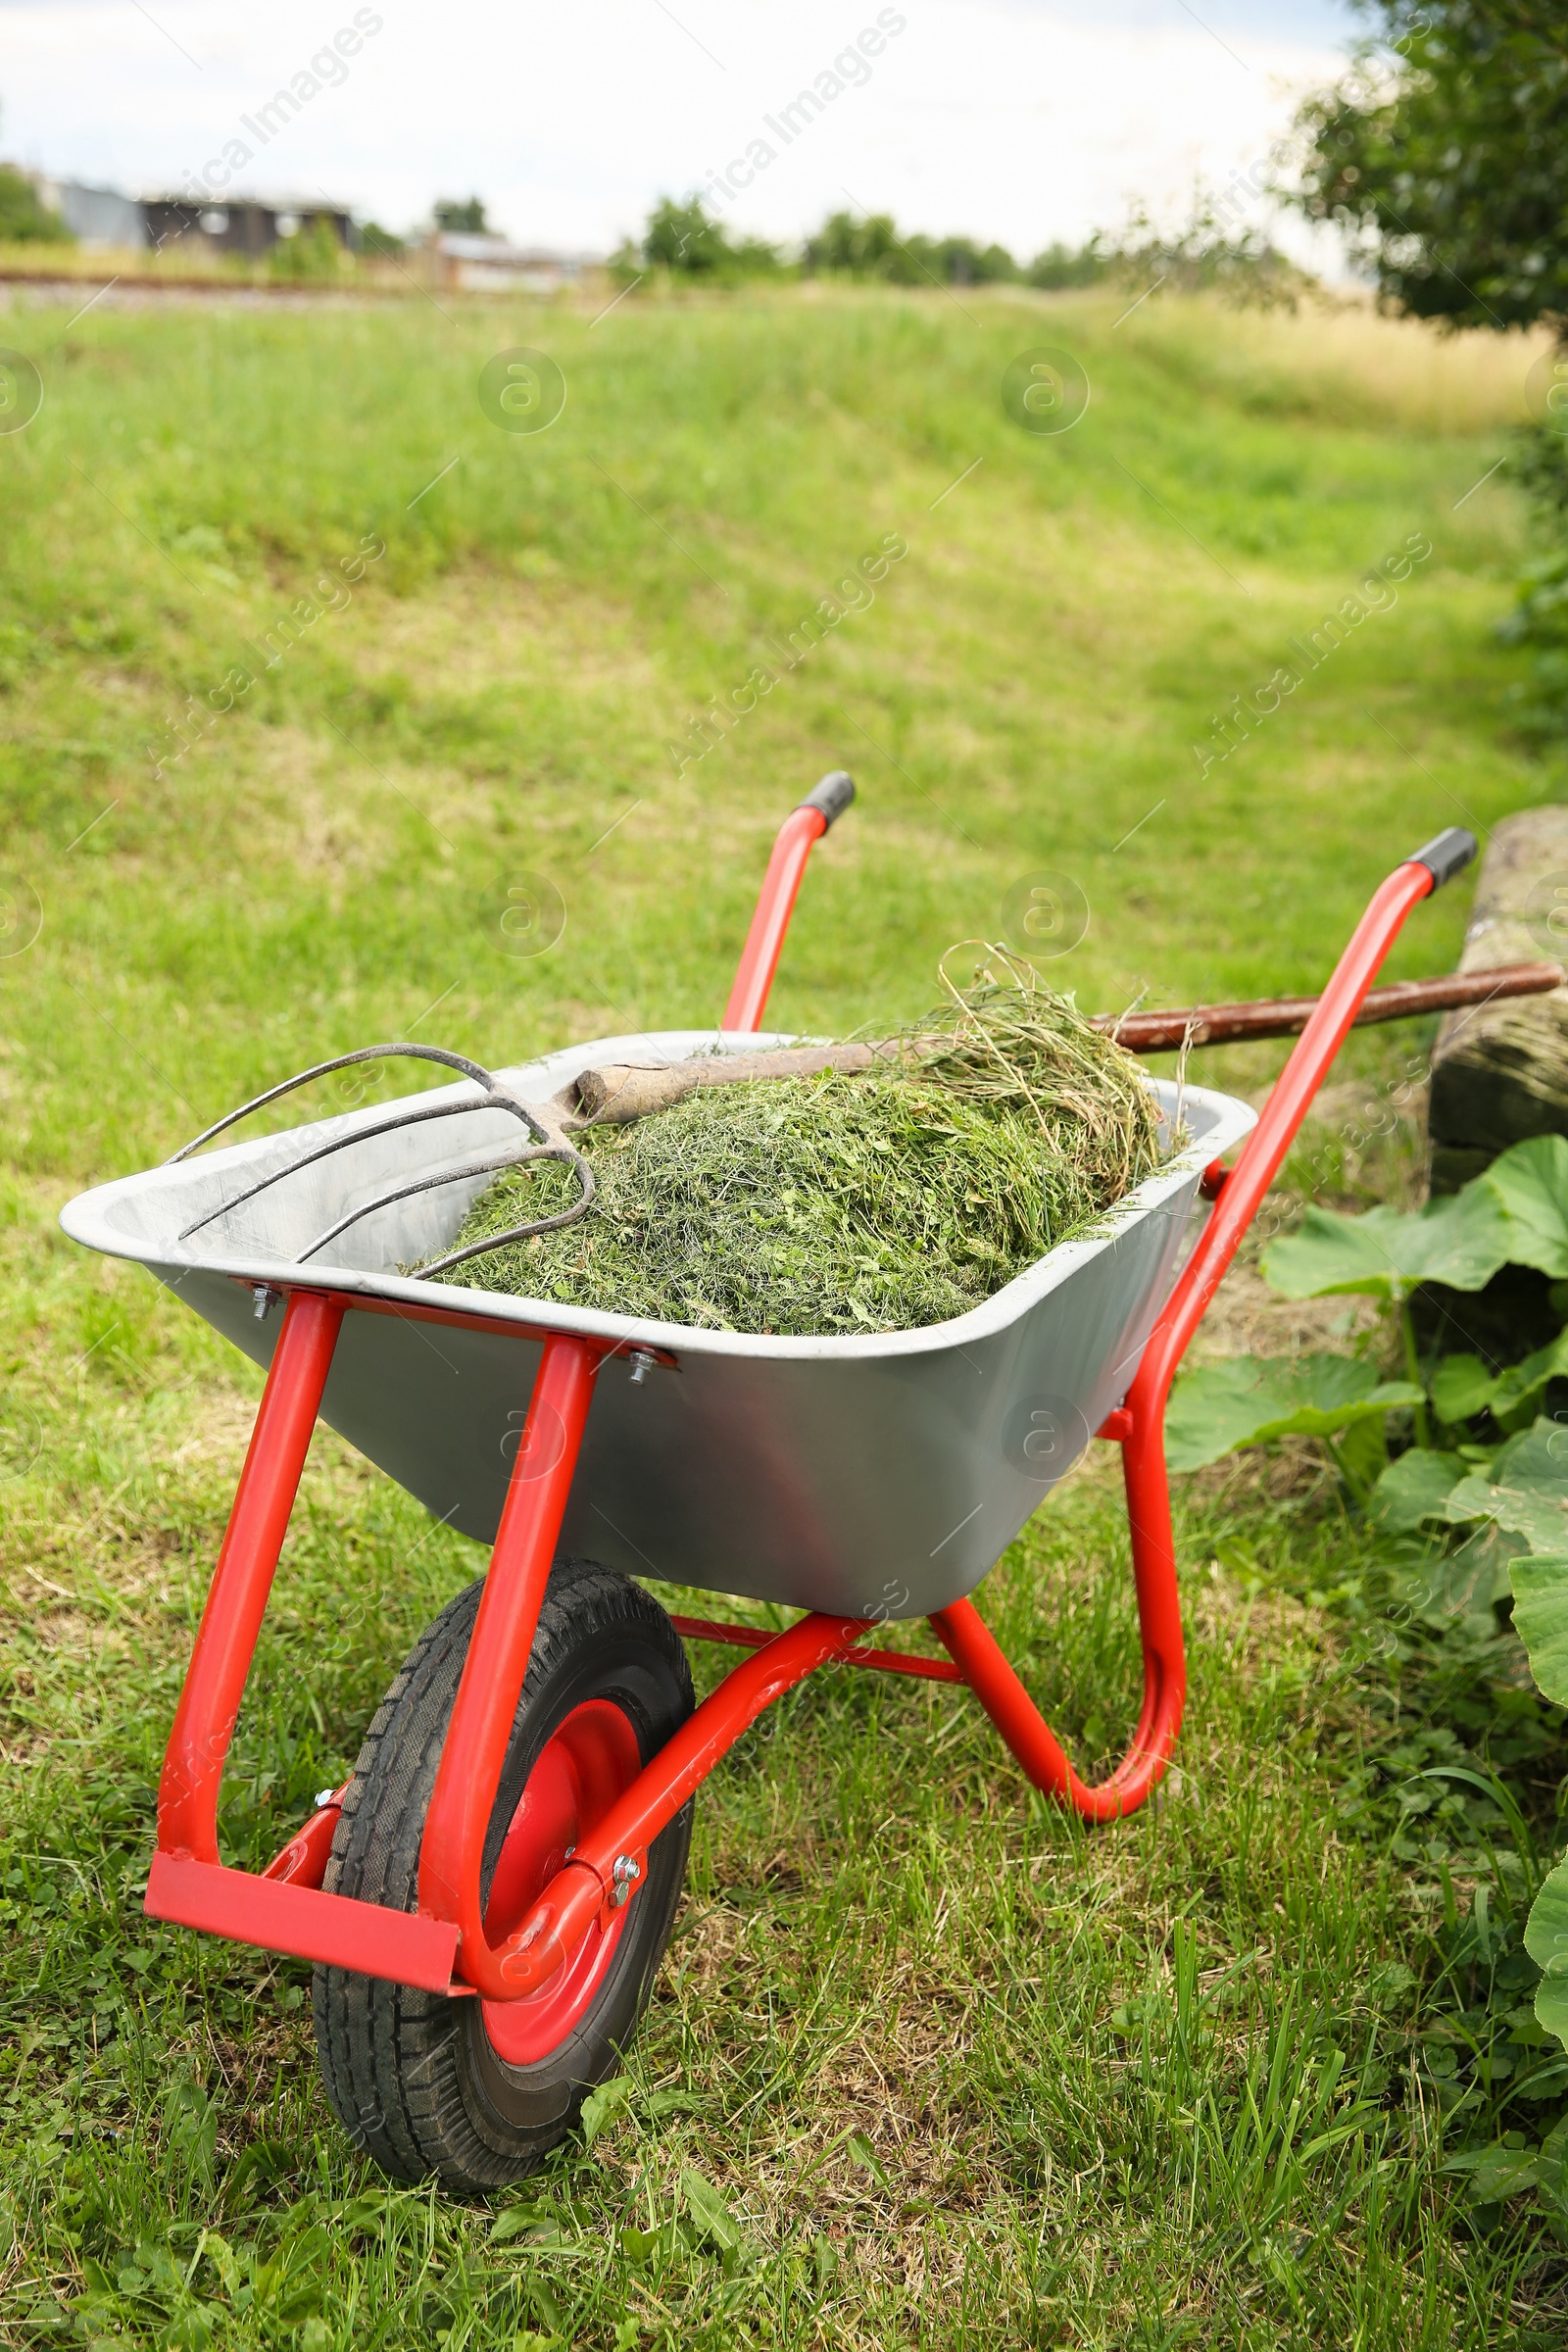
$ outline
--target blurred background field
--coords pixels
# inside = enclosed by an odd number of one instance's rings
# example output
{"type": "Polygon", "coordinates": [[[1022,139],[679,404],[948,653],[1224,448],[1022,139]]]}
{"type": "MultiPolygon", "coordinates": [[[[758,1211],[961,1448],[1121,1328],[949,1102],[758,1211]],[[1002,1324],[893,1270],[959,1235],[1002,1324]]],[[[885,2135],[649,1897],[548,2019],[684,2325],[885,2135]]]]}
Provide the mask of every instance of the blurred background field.
{"type": "MultiPolygon", "coordinates": [[[[1396,1851],[1396,1783],[1499,1720],[1456,1649],[1441,1669],[1384,1637],[1364,1537],[1250,1470],[1198,1480],[1182,1503],[1197,1679],[1179,1773],[1159,1810],[1094,1838],[1024,1795],[982,1723],[945,1697],[813,1687],[788,1701],[703,1794],[691,1897],[624,2095],[590,2147],[573,2140],[514,2224],[384,2186],[353,2161],[313,2081],[301,1970],[145,1927],[138,1912],[158,1754],[257,1393],[252,1375],[142,1279],[70,1250],[52,1221],[70,1192],[166,1155],[230,1104],[320,1055],[410,1035],[502,1064],[573,1038],[715,1019],[777,820],[825,768],[850,767],[861,797],[814,860],[772,1004],[781,1026],[828,1032],[917,1015],[952,942],[999,932],[1010,892],[1046,872],[1083,895],[1088,932],[1048,969],[1089,1010],[1313,988],[1388,866],[1435,832],[1561,795],[1561,763],[1512,727],[1522,657],[1495,639],[1528,541],[1507,463],[1534,340],[1438,336],[1350,305],[1243,315],[1210,298],[808,287],[588,305],[489,303],[73,306],[12,287],[0,335],[37,355],[45,405],[27,432],[0,439],[0,780],[8,931],[0,963],[0,1328],[9,1408],[0,1538],[7,1614],[9,2032],[0,2106],[12,2255],[9,2339],[331,2344],[1540,2344],[1561,2340],[1556,2241],[1467,2206],[1410,2075],[1417,2039],[1451,2010],[1443,1874],[1396,1851]],[[1225,759],[1213,730],[1389,558],[1431,550],[1225,759]],[[1003,369],[1035,349],[1070,352],[1092,386],[1073,430],[1034,438],[1003,411],[1003,369]],[[516,347],[549,352],[567,397],[549,431],[499,431],[475,393],[484,363],[516,347]],[[547,954],[506,953],[507,890],[542,876],[566,911],[547,954]],[[739,2218],[737,2251],[672,2219],[693,2164],[739,2218]],[[849,608],[792,668],[785,648],[826,598],[849,608]],[[897,543],[870,602],[839,584],[897,543]],[[1354,2092],[1323,2123],[1331,2052],[1354,2092]],[[733,697],[760,663],[778,678],[744,713],[733,697]]],[[[347,1759],[411,1639],[481,1558],[322,1436],[284,1566],[225,1803],[235,1857],[268,1853],[347,1759]]],[[[1085,1757],[1115,1753],[1133,1713],[1135,1650],[1115,1493],[1098,1453],[987,1588],[993,1620],[1085,1757]]],[[[1462,885],[1412,919],[1390,976],[1450,968],[1466,920],[1462,885]]],[[[1352,1040],[1344,1086],[1374,1088],[1427,1041],[1407,1028],[1352,1040]]],[[[1256,1093],[1283,1047],[1197,1056],[1194,1074],[1256,1093]]],[[[1379,1187],[1413,1182],[1420,1140],[1391,1120],[1379,1187]]],[[[1520,1690],[1521,1755],[1546,1718],[1520,1690]]],[[[1348,1193],[1366,1160],[1334,1146],[1348,1193]]]]}
{"type": "MultiPolygon", "coordinates": [[[[578,310],[409,304],[276,316],[213,304],[91,314],[67,333],[64,306],[16,307],[11,331],[47,354],[43,412],[2,449],[9,561],[0,611],[9,861],[45,910],[38,944],[4,967],[19,1164],[80,1175],[164,1151],[277,1071],[431,1016],[421,1034],[504,1061],[569,1035],[711,1017],[777,815],[828,765],[857,773],[861,805],[821,854],[774,1005],[782,1022],[828,1029],[918,1011],[951,941],[995,933],[1011,885],[1042,869],[1069,876],[1090,904],[1089,933],[1058,971],[1088,1008],[1308,987],[1388,862],[1447,821],[1487,822],[1548,787],[1498,722],[1518,659],[1489,640],[1522,555],[1522,519],[1502,469],[1530,343],[1434,336],[1354,311],[1252,317],[1200,300],[1163,306],[964,290],[961,298],[817,292],[620,307],[595,323],[578,310]],[[1194,753],[1374,568],[1418,536],[1433,552],[1228,759],[1194,753]],[[1091,407],[1073,430],[1038,439],[1010,423],[997,387],[1018,351],[1060,345],[1088,369],[1091,407]],[[477,372],[495,351],[539,344],[565,373],[564,414],[537,435],[497,431],[475,398],[477,372]],[[745,716],[746,681],[890,533],[909,551],[745,716]],[[553,879],[568,910],[562,944],[534,961],[498,954],[488,910],[516,864],[553,879]],[[152,1052],[161,1077],[126,1053],[108,1016],[152,1052]],[[28,1083],[40,1054],[60,1082],[28,1083]]],[[[1445,968],[1458,941],[1463,906],[1444,901],[1400,951],[1400,969],[1445,968]]]]}

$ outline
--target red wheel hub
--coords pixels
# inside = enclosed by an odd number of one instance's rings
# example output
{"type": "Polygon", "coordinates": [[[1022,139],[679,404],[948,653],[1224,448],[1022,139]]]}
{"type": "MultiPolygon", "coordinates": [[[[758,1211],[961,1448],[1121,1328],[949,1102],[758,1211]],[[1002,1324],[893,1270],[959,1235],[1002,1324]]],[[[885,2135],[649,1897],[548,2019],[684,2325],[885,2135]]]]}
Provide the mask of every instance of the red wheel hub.
{"type": "MultiPolygon", "coordinates": [[[[640,1772],[642,1762],[636,1732],[620,1707],[607,1699],[592,1699],[576,1707],[563,1721],[538,1756],[519,1798],[498,1859],[483,1921],[492,1947],[512,1934],[571,1854],[640,1772]]],[[[481,2003],[487,2036],[500,2059],[517,2067],[541,2062],[572,2033],[598,1994],[626,1923],[625,1908],[607,1926],[597,1922],[577,1951],[536,1991],[514,2001],[481,2003]]]]}

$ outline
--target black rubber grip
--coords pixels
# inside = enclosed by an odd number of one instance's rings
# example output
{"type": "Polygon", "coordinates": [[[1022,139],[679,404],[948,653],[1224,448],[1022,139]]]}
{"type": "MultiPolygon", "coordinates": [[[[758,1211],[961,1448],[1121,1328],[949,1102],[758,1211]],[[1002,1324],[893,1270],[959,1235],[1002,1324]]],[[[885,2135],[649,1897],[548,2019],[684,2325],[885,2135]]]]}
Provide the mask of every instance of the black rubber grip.
{"type": "Polygon", "coordinates": [[[798,806],[814,808],[823,814],[826,826],[830,828],[838,816],[848,808],[855,797],[855,784],[847,771],[830,771],[807,794],[798,806]]]}
{"type": "Polygon", "coordinates": [[[1467,866],[1476,856],[1478,847],[1476,837],[1465,828],[1449,827],[1415,852],[1406,862],[1418,863],[1426,867],[1433,877],[1434,890],[1438,889],[1467,866]]]}

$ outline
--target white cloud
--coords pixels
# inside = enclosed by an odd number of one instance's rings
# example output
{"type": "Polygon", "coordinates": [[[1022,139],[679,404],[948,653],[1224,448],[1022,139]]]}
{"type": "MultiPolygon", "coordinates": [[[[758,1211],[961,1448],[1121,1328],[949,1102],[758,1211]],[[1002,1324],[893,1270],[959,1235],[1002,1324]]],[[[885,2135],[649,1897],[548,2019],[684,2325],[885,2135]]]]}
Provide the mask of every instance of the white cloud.
{"type": "Polygon", "coordinates": [[[208,0],[151,0],[151,11],[102,0],[68,6],[25,0],[0,7],[4,150],[52,172],[145,189],[176,187],[237,136],[255,153],[236,182],[264,194],[322,190],[395,224],[422,218],[435,195],[483,194],[497,221],[527,239],[608,250],[662,192],[684,193],[761,136],[775,157],[727,210],[738,225],[777,238],[796,236],[852,198],[914,227],[999,238],[1022,254],[1119,220],[1132,197],[1178,209],[1197,175],[1218,185],[1262,155],[1290,118],[1292,94],[1333,75],[1338,62],[1321,5],[1306,4],[1302,34],[1280,5],[1242,18],[1152,1],[1104,16],[1014,0],[909,0],[891,13],[907,19],[858,87],[848,87],[787,147],[763,127],[878,19],[879,0],[578,0],[569,11],[503,0],[468,0],[457,10],[424,0],[390,0],[339,87],[323,88],[261,150],[239,127],[355,18],[354,0],[276,0],[263,13],[208,0]]]}

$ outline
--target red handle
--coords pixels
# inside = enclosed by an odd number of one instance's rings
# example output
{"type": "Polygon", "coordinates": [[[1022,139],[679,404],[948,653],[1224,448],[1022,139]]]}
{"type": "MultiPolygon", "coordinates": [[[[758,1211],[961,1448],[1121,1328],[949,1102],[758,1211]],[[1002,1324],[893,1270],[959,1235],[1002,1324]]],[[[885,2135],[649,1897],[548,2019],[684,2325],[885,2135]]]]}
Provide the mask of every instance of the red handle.
{"type": "Polygon", "coordinates": [[[845,771],[833,771],[819,782],[786,819],[777,836],[721,1025],[725,1031],[756,1032],[760,1024],[810,849],[854,798],[854,783],[845,771]]]}
{"type": "Polygon", "coordinates": [[[1276,1083],[1257,1125],[1220,1190],[1208,1223],[1148,1345],[1128,1401],[1143,1427],[1157,1423],[1176,1369],[1246,1231],[1262,1200],[1409,911],[1445,879],[1419,854],[1394,870],[1374,895],[1276,1083]]]}

